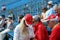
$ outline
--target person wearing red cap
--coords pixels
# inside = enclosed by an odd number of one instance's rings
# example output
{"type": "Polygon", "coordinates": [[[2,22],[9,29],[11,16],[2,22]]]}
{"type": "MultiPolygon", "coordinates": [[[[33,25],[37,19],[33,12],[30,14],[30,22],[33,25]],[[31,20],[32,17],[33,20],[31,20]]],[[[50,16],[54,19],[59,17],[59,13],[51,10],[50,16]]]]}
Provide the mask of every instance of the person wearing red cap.
{"type": "Polygon", "coordinates": [[[13,40],[33,40],[34,38],[34,33],[32,25],[33,21],[33,17],[29,14],[26,14],[22,19],[19,25],[17,25],[14,31],[14,36],[13,40]]]}
{"type": "Polygon", "coordinates": [[[49,40],[60,40],[60,22],[59,24],[57,20],[59,20],[55,18],[57,17],[55,15],[51,15],[47,18],[47,22],[49,26],[52,30],[49,40]],[[57,23],[58,23],[58,24],[57,25],[57,23]]]}
{"type": "Polygon", "coordinates": [[[37,14],[36,16],[33,16],[34,20],[34,29],[35,39],[38,40],[49,40],[48,35],[48,33],[45,27],[40,20],[40,18],[37,14]]]}
{"type": "MultiPolygon", "coordinates": [[[[54,26],[52,27],[52,31],[50,37],[50,39],[48,40],[60,40],[60,22],[59,22],[54,26]]],[[[60,21],[60,8],[56,9],[58,10],[55,10],[58,17],[58,19],[56,19],[60,21]]]]}

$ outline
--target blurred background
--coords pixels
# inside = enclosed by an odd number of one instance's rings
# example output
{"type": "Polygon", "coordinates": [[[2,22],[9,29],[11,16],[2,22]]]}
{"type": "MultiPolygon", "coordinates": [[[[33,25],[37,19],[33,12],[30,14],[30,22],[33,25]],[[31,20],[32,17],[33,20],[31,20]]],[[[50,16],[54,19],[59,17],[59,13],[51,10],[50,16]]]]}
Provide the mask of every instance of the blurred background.
{"type": "MultiPolygon", "coordinates": [[[[15,18],[18,17],[19,14],[23,14],[24,15],[28,13],[32,14],[33,15],[37,14],[41,14],[42,10],[41,11],[42,7],[45,7],[46,6],[48,1],[52,1],[50,0],[0,0],[0,15],[4,15],[3,14],[7,17],[8,15],[12,13],[13,15],[14,13],[15,18]]],[[[52,0],[53,2],[53,4],[58,3],[60,3],[60,0],[52,0]]]]}

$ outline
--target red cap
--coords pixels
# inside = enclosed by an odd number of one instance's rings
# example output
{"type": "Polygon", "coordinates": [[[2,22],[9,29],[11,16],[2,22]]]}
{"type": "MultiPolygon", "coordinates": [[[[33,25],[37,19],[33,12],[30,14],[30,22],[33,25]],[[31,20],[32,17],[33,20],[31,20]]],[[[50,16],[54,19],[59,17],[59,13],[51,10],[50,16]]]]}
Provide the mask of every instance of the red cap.
{"type": "Polygon", "coordinates": [[[33,19],[32,15],[28,14],[25,15],[25,20],[27,24],[32,24],[33,23],[33,19]]]}
{"type": "Polygon", "coordinates": [[[52,19],[55,19],[56,17],[56,15],[52,14],[46,19],[48,21],[52,19]]]}

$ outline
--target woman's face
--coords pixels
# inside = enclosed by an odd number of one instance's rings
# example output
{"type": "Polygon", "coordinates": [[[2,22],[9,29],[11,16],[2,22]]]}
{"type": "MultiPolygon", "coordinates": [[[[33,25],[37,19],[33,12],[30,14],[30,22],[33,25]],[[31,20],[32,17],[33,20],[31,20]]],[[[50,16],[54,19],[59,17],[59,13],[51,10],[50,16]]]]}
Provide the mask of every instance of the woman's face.
{"type": "Polygon", "coordinates": [[[41,11],[45,13],[46,11],[47,10],[43,10],[41,11]]]}
{"type": "Polygon", "coordinates": [[[8,17],[8,21],[11,21],[10,17],[9,19],[8,17]]]}

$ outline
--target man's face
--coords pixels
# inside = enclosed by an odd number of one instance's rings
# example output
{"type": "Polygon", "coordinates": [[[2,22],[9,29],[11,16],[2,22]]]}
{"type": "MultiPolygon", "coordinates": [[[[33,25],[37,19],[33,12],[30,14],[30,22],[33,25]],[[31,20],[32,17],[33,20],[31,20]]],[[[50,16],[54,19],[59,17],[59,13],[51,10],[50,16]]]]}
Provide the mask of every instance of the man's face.
{"type": "Polygon", "coordinates": [[[8,18],[9,21],[12,19],[8,18]]]}
{"type": "Polygon", "coordinates": [[[51,8],[51,6],[53,5],[49,4],[48,3],[47,8],[51,8]]]}
{"type": "Polygon", "coordinates": [[[60,12],[60,8],[56,7],[54,10],[56,14],[59,14],[60,12]]]}
{"type": "Polygon", "coordinates": [[[58,8],[58,13],[60,13],[60,8],[58,8]]]}
{"type": "Polygon", "coordinates": [[[56,23],[54,22],[56,21],[49,21],[48,26],[51,28],[53,28],[56,23]]]}
{"type": "Polygon", "coordinates": [[[54,10],[57,14],[58,12],[58,8],[55,8],[54,10]]]}

